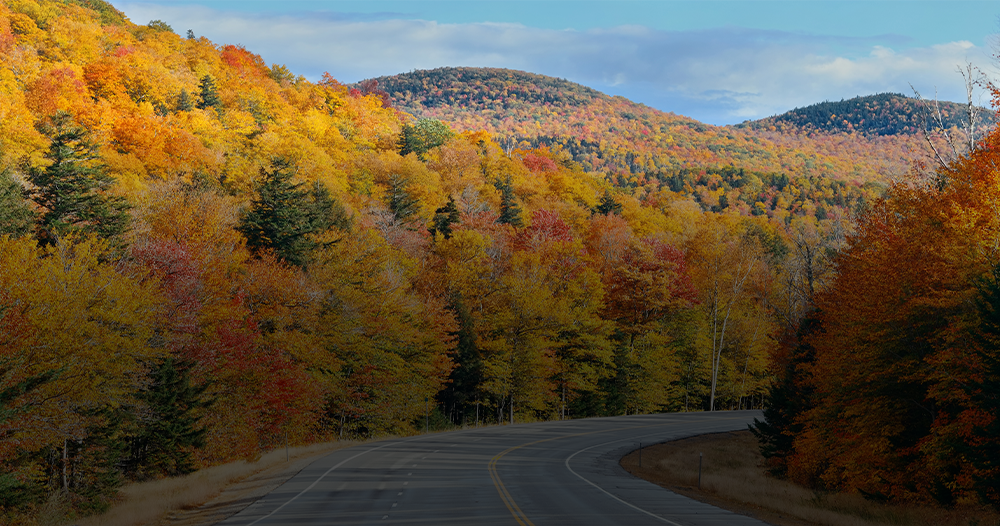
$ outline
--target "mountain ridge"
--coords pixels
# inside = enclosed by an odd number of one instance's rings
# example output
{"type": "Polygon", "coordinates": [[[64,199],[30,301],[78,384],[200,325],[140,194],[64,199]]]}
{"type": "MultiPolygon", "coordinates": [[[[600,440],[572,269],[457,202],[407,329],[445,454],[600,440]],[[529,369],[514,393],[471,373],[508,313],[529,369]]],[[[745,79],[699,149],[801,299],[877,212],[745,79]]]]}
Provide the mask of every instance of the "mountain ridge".
{"type": "Polygon", "coordinates": [[[373,78],[393,105],[415,117],[441,120],[459,131],[486,129],[508,146],[526,148],[545,146],[566,150],[589,171],[625,176],[673,173],[701,166],[734,166],[756,171],[786,172],[790,175],[821,175],[860,182],[895,178],[929,157],[923,138],[914,133],[880,134],[803,124],[772,117],[739,125],[713,126],[679,114],[659,110],[621,97],[611,96],[571,81],[527,72],[497,68],[446,67],[373,78]]]}

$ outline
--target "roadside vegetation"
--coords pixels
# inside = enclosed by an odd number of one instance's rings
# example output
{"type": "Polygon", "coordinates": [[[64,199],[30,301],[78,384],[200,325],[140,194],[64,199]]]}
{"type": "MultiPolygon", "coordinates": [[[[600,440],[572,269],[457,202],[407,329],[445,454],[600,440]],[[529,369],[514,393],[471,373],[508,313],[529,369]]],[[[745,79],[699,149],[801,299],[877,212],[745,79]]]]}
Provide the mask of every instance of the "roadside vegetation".
{"type": "Polygon", "coordinates": [[[638,450],[621,459],[621,465],[631,473],[680,494],[779,526],[990,526],[1000,525],[1000,514],[987,507],[974,505],[945,509],[940,507],[909,504],[887,504],[874,502],[857,493],[828,492],[805,487],[770,475],[764,457],[760,454],[756,438],[748,431],[699,436],[645,447],[642,452],[642,467],[640,467],[638,450]],[[698,487],[699,456],[702,462],[701,487],[698,487]]]}

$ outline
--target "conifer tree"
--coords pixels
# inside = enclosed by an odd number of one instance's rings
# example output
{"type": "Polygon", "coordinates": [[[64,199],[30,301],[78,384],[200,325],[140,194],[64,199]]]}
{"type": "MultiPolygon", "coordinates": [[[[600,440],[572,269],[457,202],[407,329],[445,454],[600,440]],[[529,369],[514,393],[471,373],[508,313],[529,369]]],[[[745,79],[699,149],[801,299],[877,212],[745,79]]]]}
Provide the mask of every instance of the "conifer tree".
{"type": "Polygon", "coordinates": [[[816,353],[808,341],[810,336],[822,330],[820,321],[817,313],[812,313],[803,319],[796,334],[782,343],[782,348],[788,350],[787,356],[779,356],[779,364],[782,368],[781,374],[770,388],[766,397],[763,421],[757,419],[748,427],[758,440],[762,456],[767,459],[769,471],[775,476],[784,477],[787,471],[787,460],[794,451],[793,441],[797,433],[801,431],[803,425],[797,421],[799,416],[810,407],[810,401],[812,390],[803,372],[814,359],[816,353]]]}
{"type": "Polygon", "coordinates": [[[501,199],[500,214],[498,220],[499,223],[508,224],[515,227],[519,227],[523,225],[520,208],[516,201],[516,197],[513,191],[509,177],[505,180],[499,180],[493,184],[501,192],[501,199]]]}
{"type": "Polygon", "coordinates": [[[292,265],[304,266],[308,263],[310,252],[318,246],[309,236],[333,227],[344,229],[349,228],[349,220],[342,206],[332,198],[324,186],[315,183],[311,190],[303,188],[303,183],[292,183],[294,171],[290,162],[284,159],[277,159],[272,162],[270,169],[260,169],[261,179],[257,186],[257,191],[247,211],[242,215],[237,230],[247,238],[247,245],[256,255],[265,250],[273,250],[277,256],[292,265]]]}
{"type": "Polygon", "coordinates": [[[452,225],[459,222],[460,215],[453,197],[449,197],[448,204],[435,210],[435,214],[431,226],[428,230],[433,237],[439,231],[445,239],[450,238],[452,233],[452,225]]]}
{"type": "Polygon", "coordinates": [[[609,191],[606,190],[595,210],[596,213],[602,215],[607,215],[611,214],[620,215],[622,209],[622,205],[614,200],[609,191]]]}
{"type": "Polygon", "coordinates": [[[218,110],[222,107],[222,102],[219,96],[215,81],[211,76],[206,74],[200,80],[199,84],[200,94],[200,99],[196,106],[200,109],[214,108],[218,110]]]}
{"type": "Polygon", "coordinates": [[[418,212],[419,208],[419,202],[407,191],[408,179],[398,174],[391,174],[389,177],[389,190],[386,197],[387,201],[386,204],[397,220],[405,222],[418,212]]]}
{"type": "Polygon", "coordinates": [[[0,236],[8,234],[17,238],[30,232],[35,219],[34,213],[29,206],[27,199],[30,194],[26,189],[14,179],[8,170],[2,170],[0,174],[0,236]]]}
{"type": "Polygon", "coordinates": [[[40,244],[54,244],[58,237],[72,232],[91,232],[105,238],[111,238],[124,232],[128,218],[127,213],[128,205],[124,198],[107,194],[114,180],[104,172],[97,153],[98,148],[90,139],[88,131],[75,123],[69,113],[60,110],[39,130],[52,140],[45,158],[51,163],[45,167],[31,167],[28,171],[28,179],[35,187],[31,195],[32,199],[42,210],[36,224],[36,234],[40,244]]]}
{"type": "Polygon", "coordinates": [[[195,107],[190,95],[186,89],[182,89],[178,95],[176,99],[175,108],[175,112],[186,111],[191,111],[195,107]]]}
{"type": "Polygon", "coordinates": [[[971,402],[976,408],[992,417],[976,425],[963,451],[975,466],[974,487],[982,500],[1000,509],[1000,445],[996,442],[1000,432],[1000,265],[996,265],[988,276],[977,283],[977,296],[974,303],[980,319],[978,330],[974,333],[975,351],[981,362],[983,370],[979,381],[967,380],[966,385],[971,402]]]}
{"type": "Polygon", "coordinates": [[[208,385],[195,386],[191,384],[188,365],[168,357],[156,367],[149,390],[140,394],[140,399],[146,403],[149,411],[147,418],[140,419],[138,432],[131,442],[131,470],[134,477],[140,479],[179,475],[193,472],[191,458],[192,449],[203,447],[206,429],[199,424],[201,410],[211,405],[211,401],[205,401],[204,394],[208,385]]]}

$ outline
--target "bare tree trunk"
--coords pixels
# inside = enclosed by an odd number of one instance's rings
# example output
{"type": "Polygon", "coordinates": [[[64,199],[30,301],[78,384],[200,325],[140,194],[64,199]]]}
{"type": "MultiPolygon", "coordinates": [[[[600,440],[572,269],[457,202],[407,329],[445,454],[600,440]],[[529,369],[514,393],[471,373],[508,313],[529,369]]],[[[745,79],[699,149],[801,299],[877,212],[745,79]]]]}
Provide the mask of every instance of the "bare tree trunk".
{"type": "Polygon", "coordinates": [[[69,483],[68,472],[68,439],[64,439],[64,445],[62,459],[62,480],[63,490],[68,492],[69,483]]]}

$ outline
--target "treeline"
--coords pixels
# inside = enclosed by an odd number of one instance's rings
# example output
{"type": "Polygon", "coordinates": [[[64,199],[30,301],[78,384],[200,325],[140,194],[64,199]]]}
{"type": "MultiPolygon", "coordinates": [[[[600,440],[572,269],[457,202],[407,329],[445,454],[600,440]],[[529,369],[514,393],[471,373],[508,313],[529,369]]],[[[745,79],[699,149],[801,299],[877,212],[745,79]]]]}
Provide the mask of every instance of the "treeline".
{"type": "Polygon", "coordinates": [[[768,398],[765,421],[755,427],[774,473],[820,490],[854,491],[876,501],[935,504],[945,506],[1000,505],[1000,450],[997,446],[1000,406],[1000,226],[996,212],[1000,186],[997,169],[1000,135],[995,129],[969,154],[938,170],[935,178],[923,185],[896,185],[859,216],[857,229],[835,261],[836,274],[796,331],[785,338],[775,356],[778,379],[768,398]]]}

